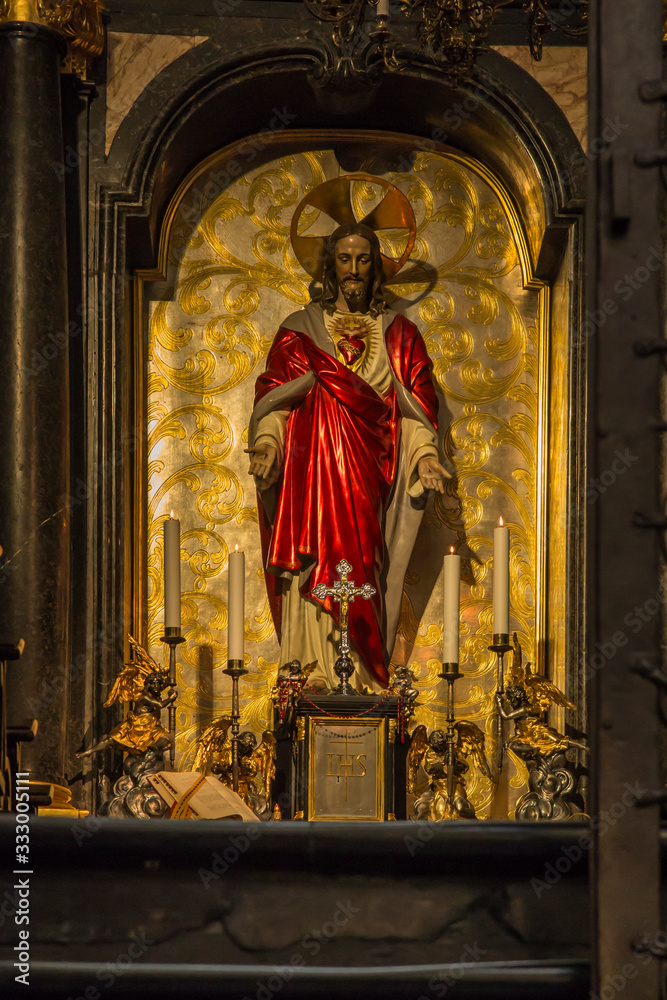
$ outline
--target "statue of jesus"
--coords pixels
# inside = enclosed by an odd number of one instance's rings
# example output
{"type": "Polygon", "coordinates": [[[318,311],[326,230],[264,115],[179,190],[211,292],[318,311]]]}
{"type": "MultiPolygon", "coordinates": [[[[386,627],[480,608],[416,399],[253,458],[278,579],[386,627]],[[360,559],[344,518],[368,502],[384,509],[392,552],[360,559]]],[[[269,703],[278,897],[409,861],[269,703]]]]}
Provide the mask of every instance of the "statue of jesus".
{"type": "Polygon", "coordinates": [[[249,437],[250,469],[257,484],[266,581],[276,630],[281,643],[281,662],[318,663],[308,681],[332,691],[338,683],[333,667],[338,655],[338,607],[329,596],[320,600],[312,595],[317,584],[332,585],[339,561],[348,560],[355,586],[369,583],[377,591],[371,600],[356,599],[349,607],[349,637],[355,668],[355,682],[377,690],[389,685],[388,668],[398,625],[405,573],[419,526],[428,489],[443,492],[448,472],[440,465],[436,434],[438,405],[427,350],[419,330],[404,316],[391,312],[384,298],[382,260],[379,242],[373,228],[350,222],[337,228],[326,242],[321,292],[304,308],[286,318],[272,343],[264,373],[258,377],[249,437]]]}

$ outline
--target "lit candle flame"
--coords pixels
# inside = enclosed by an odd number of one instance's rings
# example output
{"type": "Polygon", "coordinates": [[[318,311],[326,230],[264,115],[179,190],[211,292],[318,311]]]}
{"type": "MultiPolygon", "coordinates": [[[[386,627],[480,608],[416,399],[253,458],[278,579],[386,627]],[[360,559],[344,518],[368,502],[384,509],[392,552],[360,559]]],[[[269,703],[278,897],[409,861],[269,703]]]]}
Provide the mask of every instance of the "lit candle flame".
{"type": "Polygon", "coordinates": [[[239,550],[238,544],[236,544],[235,547],[235,552],[238,552],[239,550]]]}
{"type": "Polygon", "coordinates": [[[499,517],[499,523],[498,521],[499,526],[504,526],[504,522],[502,516],[499,517]]]}
{"type": "Polygon", "coordinates": [[[172,509],[170,513],[170,519],[174,519],[174,510],[172,509]]]}
{"type": "Polygon", "coordinates": [[[454,546],[450,546],[450,553],[453,554],[454,554],[454,546]]]}

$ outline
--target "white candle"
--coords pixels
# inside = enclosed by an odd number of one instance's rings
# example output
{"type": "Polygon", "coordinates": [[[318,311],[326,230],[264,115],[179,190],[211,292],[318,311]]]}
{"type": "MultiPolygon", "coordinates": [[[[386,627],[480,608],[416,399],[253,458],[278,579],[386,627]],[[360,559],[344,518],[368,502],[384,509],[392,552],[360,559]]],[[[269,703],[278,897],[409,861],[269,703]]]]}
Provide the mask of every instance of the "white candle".
{"type": "Polygon", "coordinates": [[[444,599],[443,622],[443,663],[459,663],[460,597],[460,572],[461,556],[454,554],[454,547],[450,547],[450,553],[444,556],[444,599]]]}
{"type": "Polygon", "coordinates": [[[389,0],[378,0],[377,9],[377,17],[383,17],[389,20],[389,0]]]}
{"type": "Polygon", "coordinates": [[[503,524],[503,520],[501,516],[498,525],[494,530],[493,575],[493,633],[509,635],[509,528],[503,524]]]}
{"type": "Polygon", "coordinates": [[[164,623],[165,629],[174,628],[181,630],[181,584],[180,561],[180,521],[174,518],[172,511],[169,519],[164,521],[164,623]]]}
{"type": "Polygon", "coordinates": [[[244,660],[244,598],[245,576],[245,556],[243,552],[239,552],[237,545],[234,551],[229,556],[228,593],[228,659],[244,660]]]}

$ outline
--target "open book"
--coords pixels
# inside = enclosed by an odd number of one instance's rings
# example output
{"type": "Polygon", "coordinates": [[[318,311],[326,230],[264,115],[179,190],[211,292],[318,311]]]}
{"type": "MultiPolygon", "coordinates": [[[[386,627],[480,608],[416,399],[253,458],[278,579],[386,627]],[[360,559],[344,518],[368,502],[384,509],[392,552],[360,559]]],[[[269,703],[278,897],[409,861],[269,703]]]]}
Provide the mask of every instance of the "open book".
{"type": "Polygon", "coordinates": [[[148,779],[157,792],[170,808],[170,818],[217,819],[230,819],[259,822],[258,818],[239,796],[213,776],[201,776],[199,772],[180,772],[162,771],[154,775],[148,775],[148,779]]]}

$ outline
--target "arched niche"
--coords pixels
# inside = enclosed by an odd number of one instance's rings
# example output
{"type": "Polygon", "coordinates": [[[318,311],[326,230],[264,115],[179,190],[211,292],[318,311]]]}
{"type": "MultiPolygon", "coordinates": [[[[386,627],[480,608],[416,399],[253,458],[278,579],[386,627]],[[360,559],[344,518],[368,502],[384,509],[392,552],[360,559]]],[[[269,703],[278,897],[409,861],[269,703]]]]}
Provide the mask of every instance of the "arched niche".
{"type": "MultiPolygon", "coordinates": [[[[579,157],[578,143],[561,112],[530,76],[493,52],[481,63],[475,83],[454,91],[432,66],[417,65],[396,75],[386,74],[375,93],[342,117],[324,108],[308,78],[319,55],[312,47],[280,54],[251,53],[243,66],[224,65],[224,59],[207,63],[205,46],[178,60],[183,90],[168,95],[160,93],[159,78],[148,99],[140,100],[120,129],[111,149],[108,165],[119,174],[117,183],[103,186],[100,202],[102,273],[116,260],[138,293],[145,282],[166,275],[170,214],[184,184],[215,152],[270,129],[272,152],[279,153],[284,129],[300,133],[304,143],[315,129],[356,130],[366,142],[370,131],[410,135],[418,155],[440,150],[445,139],[450,152],[485,168],[515,214],[524,238],[524,280],[541,286],[545,336],[540,379],[549,387],[537,430],[536,458],[545,487],[540,496],[537,555],[541,594],[534,656],[571,699],[584,707],[577,666],[582,640],[581,562],[583,525],[579,516],[583,462],[582,359],[578,342],[579,314],[580,178],[572,165],[579,157]]],[[[134,317],[130,317],[128,288],[99,316],[106,358],[133,359],[134,385],[121,402],[116,398],[115,422],[103,428],[108,439],[117,440],[119,430],[136,444],[127,453],[126,477],[128,505],[121,511],[118,496],[99,499],[113,506],[132,547],[118,553],[117,577],[125,579],[120,598],[132,614],[134,631],[145,636],[146,525],[141,499],[147,460],[142,434],[132,436],[132,430],[144,426],[145,359],[138,349],[137,330],[142,329],[142,296],[136,293],[134,317]]],[[[359,158],[351,141],[339,165],[352,170],[359,158]]],[[[391,153],[385,149],[376,169],[392,169],[391,153]]],[[[115,667],[103,664],[100,680],[115,667]]]]}

